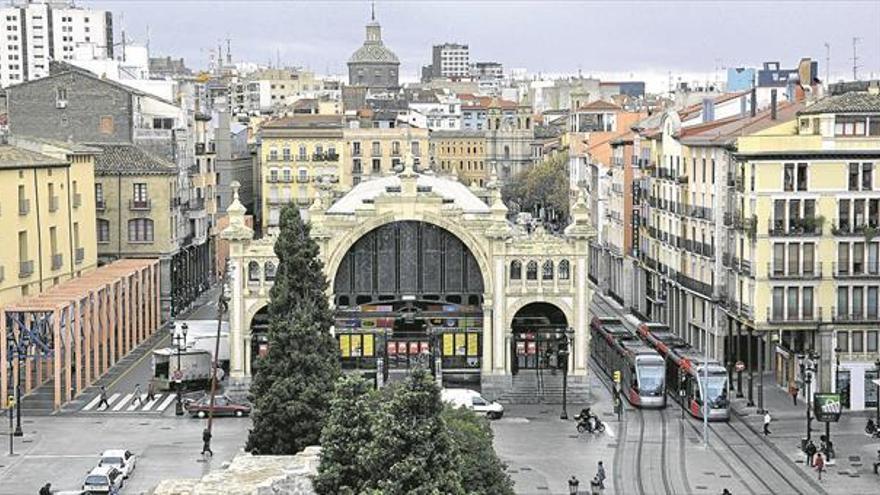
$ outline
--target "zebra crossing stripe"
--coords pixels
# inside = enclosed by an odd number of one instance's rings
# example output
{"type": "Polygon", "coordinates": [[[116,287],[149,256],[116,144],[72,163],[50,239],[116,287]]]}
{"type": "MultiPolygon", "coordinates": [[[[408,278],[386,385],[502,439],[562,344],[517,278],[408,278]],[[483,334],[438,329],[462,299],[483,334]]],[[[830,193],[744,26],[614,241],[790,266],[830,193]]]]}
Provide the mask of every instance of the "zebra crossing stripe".
{"type": "Polygon", "coordinates": [[[82,410],[85,411],[89,411],[95,407],[99,403],[100,399],[100,394],[99,394],[93,398],[82,410]]]}
{"type": "Polygon", "coordinates": [[[161,412],[165,410],[170,404],[174,399],[176,397],[172,394],[169,394],[166,398],[156,409],[156,411],[161,412]]]}
{"type": "Polygon", "coordinates": [[[163,394],[155,394],[154,399],[146,403],[142,409],[142,411],[148,411],[162,398],[163,394]]]}
{"type": "Polygon", "coordinates": [[[141,394],[140,399],[139,401],[136,401],[136,396],[133,396],[131,405],[125,410],[129,411],[134,411],[137,407],[141,407],[144,405],[147,394],[141,394]]]}
{"type": "Polygon", "coordinates": [[[130,393],[126,395],[114,406],[112,410],[115,412],[116,411],[120,411],[125,405],[130,404],[131,398],[132,400],[133,395],[134,394],[130,393]]]}
{"type": "Polygon", "coordinates": [[[108,399],[108,406],[102,405],[96,410],[100,411],[103,411],[109,409],[109,408],[120,395],[119,393],[113,393],[108,399]]]}

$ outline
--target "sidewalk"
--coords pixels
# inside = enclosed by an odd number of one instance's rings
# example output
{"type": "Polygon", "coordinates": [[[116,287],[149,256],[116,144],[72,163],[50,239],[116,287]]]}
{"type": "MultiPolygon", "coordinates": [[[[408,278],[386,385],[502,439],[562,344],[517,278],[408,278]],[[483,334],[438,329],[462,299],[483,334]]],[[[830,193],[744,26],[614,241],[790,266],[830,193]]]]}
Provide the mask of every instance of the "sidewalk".
{"type": "MultiPolygon", "coordinates": [[[[770,411],[772,418],[777,419],[805,418],[807,405],[803,396],[798,396],[797,405],[795,405],[791,397],[786,390],[776,384],[772,372],[765,372],[763,383],[763,408],[770,411]]],[[[743,398],[735,398],[736,380],[735,374],[731,387],[733,399],[731,405],[734,412],[741,416],[746,416],[758,414],[758,406],[760,402],[758,384],[761,378],[759,373],[754,374],[753,393],[754,406],[748,406],[748,384],[747,373],[743,372],[743,398]]]]}

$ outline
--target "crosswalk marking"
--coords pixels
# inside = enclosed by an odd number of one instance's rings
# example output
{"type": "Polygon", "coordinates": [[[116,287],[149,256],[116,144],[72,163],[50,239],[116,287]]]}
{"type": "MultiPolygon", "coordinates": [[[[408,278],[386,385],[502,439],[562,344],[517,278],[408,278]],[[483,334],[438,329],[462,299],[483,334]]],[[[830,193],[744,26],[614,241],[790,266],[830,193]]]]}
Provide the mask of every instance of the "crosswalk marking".
{"type": "Polygon", "coordinates": [[[99,403],[100,399],[100,394],[99,394],[93,398],[83,409],[84,411],[88,411],[92,409],[99,403]]]}
{"type": "Polygon", "coordinates": [[[132,399],[131,405],[125,410],[130,411],[134,411],[137,407],[141,407],[144,405],[147,394],[141,394],[140,399],[139,401],[136,400],[136,396],[133,396],[132,399]]]}
{"type": "Polygon", "coordinates": [[[165,410],[170,404],[174,399],[174,395],[170,394],[166,398],[155,410],[160,412],[165,410]]]}
{"type": "Polygon", "coordinates": [[[115,411],[120,411],[126,404],[130,404],[131,398],[132,400],[133,395],[134,394],[130,393],[126,395],[114,406],[112,410],[115,411]]]}
{"type": "Polygon", "coordinates": [[[119,393],[113,393],[108,399],[108,405],[101,405],[98,409],[98,411],[103,411],[109,409],[109,408],[120,395],[119,393]]]}
{"type": "Polygon", "coordinates": [[[146,403],[142,409],[144,411],[148,411],[162,398],[163,394],[155,394],[154,399],[146,403]]]}

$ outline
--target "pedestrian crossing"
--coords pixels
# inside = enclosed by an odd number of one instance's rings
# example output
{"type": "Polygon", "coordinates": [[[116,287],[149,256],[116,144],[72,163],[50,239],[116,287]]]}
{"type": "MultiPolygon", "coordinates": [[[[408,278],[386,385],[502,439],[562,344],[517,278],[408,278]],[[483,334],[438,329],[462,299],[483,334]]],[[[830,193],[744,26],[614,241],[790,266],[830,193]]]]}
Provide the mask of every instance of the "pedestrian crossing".
{"type": "Polygon", "coordinates": [[[86,412],[111,412],[115,413],[136,412],[146,412],[161,413],[165,411],[175,399],[175,395],[171,393],[165,394],[160,393],[154,394],[153,400],[148,400],[147,394],[141,394],[137,397],[132,393],[124,394],[118,393],[114,393],[107,398],[107,404],[102,404],[100,393],[92,399],[80,410],[86,412]]]}

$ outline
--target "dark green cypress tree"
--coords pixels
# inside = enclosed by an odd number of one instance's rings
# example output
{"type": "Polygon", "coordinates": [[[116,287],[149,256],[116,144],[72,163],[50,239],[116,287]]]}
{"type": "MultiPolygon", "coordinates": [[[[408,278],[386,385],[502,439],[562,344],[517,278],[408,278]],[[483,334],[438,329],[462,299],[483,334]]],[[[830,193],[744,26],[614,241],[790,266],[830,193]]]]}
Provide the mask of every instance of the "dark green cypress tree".
{"type": "Polygon", "coordinates": [[[369,473],[372,477],[368,491],[387,495],[420,494],[464,494],[458,470],[459,458],[456,448],[441,414],[444,407],[440,397],[440,390],[429,373],[418,367],[402,384],[395,388],[390,399],[384,402],[373,428],[374,439],[367,454],[369,473]]]}
{"type": "Polygon", "coordinates": [[[266,455],[293,454],[310,445],[317,445],[328,411],[334,383],[340,373],[337,341],[329,334],[333,319],[326,293],[328,285],[319,256],[319,247],[310,236],[308,224],[304,223],[295,207],[287,206],[282,210],[279,235],[274,248],[279,262],[268,306],[269,322],[267,355],[254,360],[250,393],[254,405],[253,422],[246,445],[248,451],[266,455]]]}
{"type": "Polygon", "coordinates": [[[337,381],[329,415],[321,433],[321,461],[317,478],[315,480],[315,489],[319,494],[334,495],[359,494],[363,492],[370,477],[366,461],[366,455],[373,440],[373,428],[378,407],[377,394],[370,383],[357,375],[348,375],[337,381]]]}

